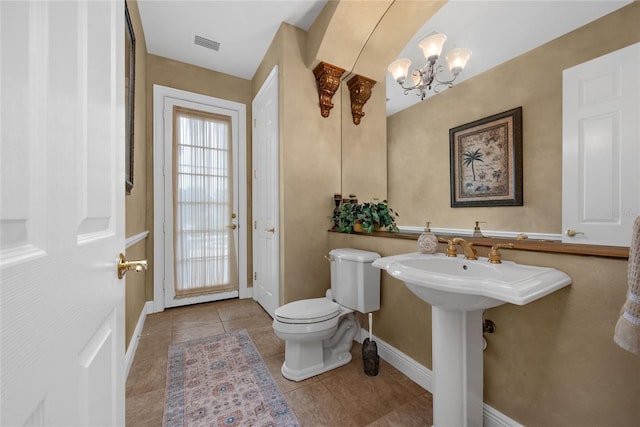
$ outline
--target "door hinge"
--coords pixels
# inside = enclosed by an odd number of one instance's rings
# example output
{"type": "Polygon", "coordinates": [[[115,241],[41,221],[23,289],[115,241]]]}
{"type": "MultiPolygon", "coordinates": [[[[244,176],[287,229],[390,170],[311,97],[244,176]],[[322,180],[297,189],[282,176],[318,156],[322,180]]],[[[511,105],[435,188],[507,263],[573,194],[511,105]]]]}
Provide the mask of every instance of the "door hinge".
{"type": "Polygon", "coordinates": [[[254,272],[254,281],[258,280],[257,279],[257,272],[254,272]]]}
{"type": "Polygon", "coordinates": [[[254,126],[252,127],[256,128],[257,126],[257,120],[258,119],[254,118],[253,124],[254,126]]]}
{"type": "Polygon", "coordinates": [[[257,221],[254,221],[254,229],[257,229],[257,221]]]}
{"type": "Polygon", "coordinates": [[[258,170],[254,169],[253,174],[254,179],[258,178],[257,177],[257,171],[258,170]]]}

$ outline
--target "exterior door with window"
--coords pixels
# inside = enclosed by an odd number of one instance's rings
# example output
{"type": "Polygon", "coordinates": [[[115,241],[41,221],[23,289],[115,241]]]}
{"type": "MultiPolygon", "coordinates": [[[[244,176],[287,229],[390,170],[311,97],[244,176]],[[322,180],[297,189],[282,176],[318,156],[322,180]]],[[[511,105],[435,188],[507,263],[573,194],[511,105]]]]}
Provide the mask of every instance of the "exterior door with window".
{"type": "Polygon", "coordinates": [[[164,258],[162,275],[164,279],[164,307],[171,307],[229,298],[238,297],[241,279],[239,257],[240,220],[239,162],[240,128],[239,112],[218,106],[185,99],[181,96],[165,96],[162,103],[163,177],[162,207],[163,227],[162,235],[164,258]]]}
{"type": "Polygon", "coordinates": [[[1,403],[0,426],[124,426],[124,343],[124,304],[125,282],[117,277],[116,258],[125,249],[124,228],[125,175],[124,170],[124,1],[58,2],[32,1],[28,2],[0,2],[1,106],[1,250],[0,254],[1,286],[1,403]]]}

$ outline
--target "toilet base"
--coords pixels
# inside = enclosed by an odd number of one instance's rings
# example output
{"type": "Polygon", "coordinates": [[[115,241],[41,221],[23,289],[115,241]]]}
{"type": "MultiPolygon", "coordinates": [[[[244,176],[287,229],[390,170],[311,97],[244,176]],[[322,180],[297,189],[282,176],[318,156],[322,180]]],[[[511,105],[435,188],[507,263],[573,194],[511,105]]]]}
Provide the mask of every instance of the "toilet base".
{"type": "Polygon", "coordinates": [[[352,354],[348,351],[336,355],[332,355],[332,349],[324,349],[323,352],[324,358],[321,364],[300,370],[292,369],[288,367],[286,361],[283,364],[281,368],[281,373],[286,379],[298,382],[329,371],[347,364],[352,360],[352,354]]]}
{"type": "Polygon", "coordinates": [[[354,338],[361,328],[353,313],[349,311],[341,320],[335,334],[325,339],[306,341],[290,339],[286,341],[285,360],[280,371],[284,377],[293,381],[300,381],[323,373],[347,364],[352,360],[351,350],[354,338]]]}

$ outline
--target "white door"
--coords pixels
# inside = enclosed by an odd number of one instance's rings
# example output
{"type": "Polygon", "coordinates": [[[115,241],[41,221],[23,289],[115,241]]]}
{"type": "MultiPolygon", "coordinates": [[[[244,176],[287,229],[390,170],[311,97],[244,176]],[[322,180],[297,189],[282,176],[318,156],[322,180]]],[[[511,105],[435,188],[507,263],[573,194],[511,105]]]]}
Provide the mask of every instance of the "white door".
{"type": "Polygon", "coordinates": [[[244,296],[246,292],[246,233],[241,224],[247,218],[242,206],[246,205],[244,154],[245,105],[156,85],[154,89],[154,126],[159,136],[155,137],[156,165],[156,209],[156,235],[156,254],[165,254],[160,263],[156,262],[156,281],[163,283],[163,307],[172,307],[244,296]]]}
{"type": "Polygon", "coordinates": [[[620,246],[630,246],[633,222],[640,212],[640,42],[563,71],[563,241],[567,243],[581,243],[620,246]]]}
{"type": "Polygon", "coordinates": [[[97,426],[124,425],[124,298],[125,282],[117,279],[116,258],[124,249],[124,174],[124,2],[55,2],[33,1],[29,2],[0,2],[1,27],[1,200],[1,334],[2,340],[0,425],[59,426],[97,426]]]}
{"type": "Polygon", "coordinates": [[[253,260],[254,276],[253,287],[254,299],[273,317],[280,304],[279,281],[279,249],[278,210],[279,205],[278,196],[278,148],[279,144],[278,129],[278,70],[277,65],[272,71],[253,101],[252,108],[254,118],[253,131],[253,217],[254,221],[253,234],[253,260]]]}

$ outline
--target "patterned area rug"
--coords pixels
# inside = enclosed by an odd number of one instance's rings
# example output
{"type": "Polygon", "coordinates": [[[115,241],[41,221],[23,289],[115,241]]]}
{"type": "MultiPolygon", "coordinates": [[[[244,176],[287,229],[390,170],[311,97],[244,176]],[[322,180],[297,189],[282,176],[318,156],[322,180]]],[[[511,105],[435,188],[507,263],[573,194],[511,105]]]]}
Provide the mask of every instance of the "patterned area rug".
{"type": "Polygon", "coordinates": [[[265,364],[246,331],[241,331],[195,340],[171,346],[169,352],[166,398],[165,399],[164,426],[168,427],[205,426],[254,426],[259,427],[274,426],[299,426],[298,421],[279,390],[265,364]]]}

